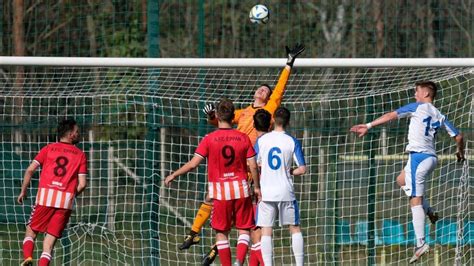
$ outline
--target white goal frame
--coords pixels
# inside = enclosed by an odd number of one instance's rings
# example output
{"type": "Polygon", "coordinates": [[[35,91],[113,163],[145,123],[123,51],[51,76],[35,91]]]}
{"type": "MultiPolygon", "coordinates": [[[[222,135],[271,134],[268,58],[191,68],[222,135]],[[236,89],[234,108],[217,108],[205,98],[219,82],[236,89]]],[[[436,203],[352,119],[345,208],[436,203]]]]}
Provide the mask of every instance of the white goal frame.
{"type": "MultiPolygon", "coordinates": [[[[140,68],[202,68],[219,70],[229,68],[249,68],[253,70],[268,68],[282,68],[286,62],[287,58],[121,58],[79,57],[32,57],[0,56],[0,76],[3,72],[2,67],[10,66],[12,70],[16,67],[54,67],[96,68],[119,67],[140,68]]],[[[394,69],[409,68],[464,68],[463,73],[471,77],[474,72],[474,58],[299,58],[295,62],[295,68],[317,68],[322,69],[347,68],[368,68],[394,69]]],[[[188,229],[192,222],[186,215],[175,209],[163,195],[167,195],[162,178],[159,190],[160,204],[181,221],[188,229]]],[[[140,177],[117,157],[114,157],[114,149],[108,149],[108,164],[117,166],[138,184],[142,185],[140,177]]],[[[167,160],[163,157],[166,153],[165,141],[167,134],[167,127],[161,127],[158,132],[158,138],[161,144],[159,147],[162,164],[167,160]]],[[[353,161],[357,160],[361,161],[370,159],[359,155],[355,155],[346,159],[353,161]]],[[[159,173],[161,177],[166,176],[166,167],[162,165],[159,173]]],[[[113,219],[114,207],[107,210],[110,212],[109,219],[113,219]]],[[[381,256],[385,259],[385,250],[381,250],[381,256]]],[[[463,172],[463,176],[469,176],[469,172],[463,172]]],[[[114,225],[115,221],[110,220],[108,224],[114,225]]],[[[456,257],[457,262],[461,262],[460,257],[456,257]]],[[[374,259],[373,254],[369,255],[370,259],[374,259]]],[[[457,249],[456,254],[462,254],[457,249]]],[[[107,193],[113,194],[112,190],[107,193]]],[[[386,157],[391,155],[382,155],[386,157]]],[[[115,168],[111,166],[109,169],[115,168]]]]}
{"type": "MultiPolygon", "coordinates": [[[[23,66],[61,66],[92,67],[205,67],[209,68],[218,67],[279,67],[284,66],[286,62],[286,58],[178,58],[110,58],[88,57],[29,57],[7,56],[0,56],[0,65],[23,66]]],[[[474,67],[474,58],[301,58],[295,61],[295,67],[336,67],[340,68],[361,67],[391,67],[395,68],[402,67],[474,67]]]]}

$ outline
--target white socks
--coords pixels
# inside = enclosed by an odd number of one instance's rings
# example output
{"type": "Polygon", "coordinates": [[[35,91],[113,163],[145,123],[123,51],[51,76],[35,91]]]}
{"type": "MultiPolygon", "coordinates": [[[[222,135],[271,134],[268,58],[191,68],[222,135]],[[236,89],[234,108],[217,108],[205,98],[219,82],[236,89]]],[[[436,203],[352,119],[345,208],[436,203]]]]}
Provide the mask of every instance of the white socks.
{"type": "Polygon", "coordinates": [[[418,206],[411,207],[413,220],[412,219],[415,234],[417,242],[417,247],[419,247],[424,244],[425,240],[425,213],[423,208],[422,205],[416,205],[418,206]]]}
{"type": "Polygon", "coordinates": [[[304,261],[304,242],[303,237],[301,232],[297,233],[292,234],[292,247],[295,258],[296,264],[298,266],[302,266],[304,261]]]}
{"type": "Polygon", "coordinates": [[[265,266],[272,266],[273,260],[273,251],[272,238],[273,237],[269,236],[262,235],[261,240],[261,250],[262,256],[264,263],[265,266]]]}
{"type": "MultiPolygon", "coordinates": [[[[302,266],[304,262],[304,243],[303,236],[301,232],[297,233],[291,234],[292,242],[292,249],[295,257],[296,265],[298,266],[302,266]]],[[[263,260],[265,266],[271,266],[273,262],[273,250],[272,237],[263,235],[261,238],[261,251],[263,260]]]]}

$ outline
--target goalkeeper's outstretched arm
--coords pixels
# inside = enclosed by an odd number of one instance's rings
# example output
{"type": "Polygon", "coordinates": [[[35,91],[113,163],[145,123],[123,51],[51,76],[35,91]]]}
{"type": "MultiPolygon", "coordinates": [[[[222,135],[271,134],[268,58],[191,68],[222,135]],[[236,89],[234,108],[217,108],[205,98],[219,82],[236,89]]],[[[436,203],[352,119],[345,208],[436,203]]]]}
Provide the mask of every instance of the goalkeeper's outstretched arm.
{"type": "Polygon", "coordinates": [[[305,46],[302,44],[296,44],[295,47],[290,49],[288,46],[285,46],[287,57],[287,61],[285,66],[281,73],[278,81],[264,108],[272,114],[280,105],[284,94],[291,70],[297,57],[305,50],[305,46]]]}
{"type": "Polygon", "coordinates": [[[302,44],[297,43],[294,48],[291,49],[287,46],[285,46],[287,57],[287,61],[286,65],[292,68],[296,58],[300,54],[305,50],[305,46],[302,44]]]}

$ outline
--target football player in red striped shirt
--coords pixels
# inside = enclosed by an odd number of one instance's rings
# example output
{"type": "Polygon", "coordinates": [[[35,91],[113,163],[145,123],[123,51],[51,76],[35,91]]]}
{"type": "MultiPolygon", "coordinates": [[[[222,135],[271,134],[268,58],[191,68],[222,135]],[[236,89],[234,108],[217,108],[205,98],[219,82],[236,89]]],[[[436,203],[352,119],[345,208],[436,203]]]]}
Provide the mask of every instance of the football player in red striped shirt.
{"type": "MultiPolygon", "coordinates": [[[[211,226],[216,231],[216,241],[218,252],[222,265],[231,265],[231,254],[228,235],[232,226],[239,230],[239,237],[236,260],[242,264],[246,256],[248,248],[248,242],[240,239],[250,239],[250,229],[254,227],[254,217],[250,190],[250,186],[247,181],[247,164],[254,180],[258,178],[257,165],[255,159],[255,153],[249,138],[246,134],[232,128],[231,124],[235,109],[232,101],[223,98],[217,106],[216,114],[218,121],[218,129],[204,137],[198,146],[192,159],[178,170],[165,178],[165,184],[169,186],[175,178],[194,169],[206,158],[208,163],[208,193],[214,204],[212,215],[211,226]]],[[[260,193],[259,187],[254,187],[254,192],[258,197],[260,193]]]]}
{"type": "Polygon", "coordinates": [[[22,204],[27,195],[27,190],[33,175],[40,166],[41,168],[38,191],[31,215],[26,227],[25,237],[23,241],[23,252],[24,260],[22,265],[32,265],[34,245],[35,238],[39,232],[46,233],[43,243],[43,250],[38,265],[49,265],[52,258],[52,253],[56,240],[61,237],[62,232],[67,224],[73,208],[74,198],[82,192],[86,186],[87,165],[85,153],[74,145],[79,142],[79,128],[75,120],[71,119],[66,119],[59,123],[58,128],[58,134],[59,142],[53,143],[43,147],[25,172],[20,194],[17,199],[18,203],[22,204]]]}

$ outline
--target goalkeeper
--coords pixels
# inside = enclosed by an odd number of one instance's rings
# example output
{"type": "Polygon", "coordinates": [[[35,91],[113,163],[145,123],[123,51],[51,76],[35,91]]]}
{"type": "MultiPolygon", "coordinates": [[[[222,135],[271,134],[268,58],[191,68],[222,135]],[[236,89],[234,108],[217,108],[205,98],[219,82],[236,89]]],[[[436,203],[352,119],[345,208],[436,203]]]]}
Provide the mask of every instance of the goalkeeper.
{"type": "MultiPolygon", "coordinates": [[[[266,109],[272,116],[276,109],[280,106],[282,99],[291,70],[297,56],[303,52],[305,48],[303,44],[296,44],[294,48],[285,47],[287,56],[287,62],[280,75],[278,82],[273,90],[268,84],[263,84],[257,88],[254,94],[254,100],[252,104],[243,109],[235,110],[235,115],[232,124],[236,124],[238,130],[248,135],[251,141],[253,147],[256,143],[257,133],[253,125],[253,117],[256,111],[260,109],[266,109]]],[[[200,240],[198,235],[202,227],[209,217],[210,217],[212,209],[212,204],[206,196],[206,202],[202,203],[193,223],[191,230],[179,248],[180,250],[187,249],[193,244],[197,244],[200,240]]],[[[213,104],[207,104],[203,110],[211,124],[217,125],[217,121],[215,115],[215,108],[213,104]]]]}

